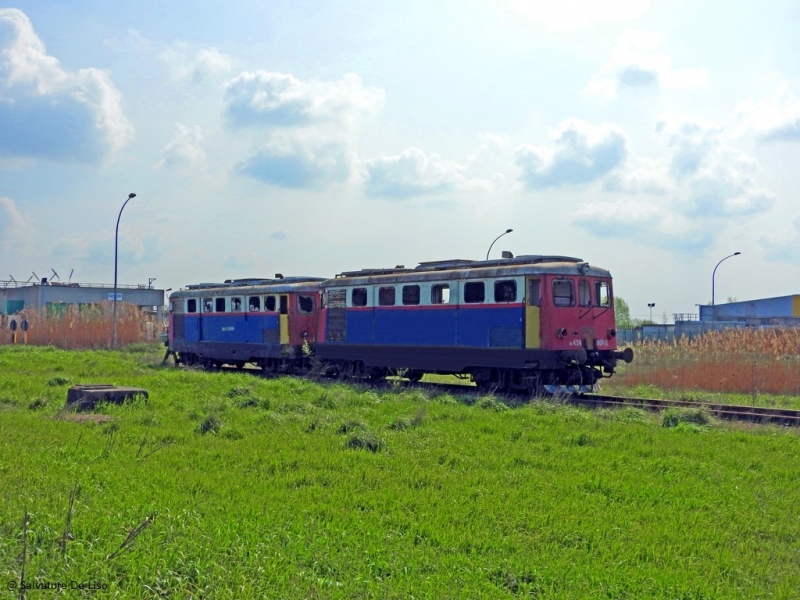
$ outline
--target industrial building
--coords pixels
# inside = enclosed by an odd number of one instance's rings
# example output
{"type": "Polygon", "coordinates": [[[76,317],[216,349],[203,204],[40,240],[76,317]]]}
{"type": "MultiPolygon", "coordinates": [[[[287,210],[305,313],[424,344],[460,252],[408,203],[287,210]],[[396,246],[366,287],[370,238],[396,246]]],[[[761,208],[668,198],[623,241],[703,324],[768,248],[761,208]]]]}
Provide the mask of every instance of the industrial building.
{"type": "Polygon", "coordinates": [[[675,339],[684,335],[691,337],[705,332],[733,328],[756,327],[800,327],[800,294],[713,305],[699,305],[699,315],[675,315],[675,339]]]}
{"type": "MultiPolygon", "coordinates": [[[[53,306],[93,304],[114,300],[114,286],[108,284],[51,282],[44,278],[38,283],[7,281],[0,282],[0,315],[8,315],[15,314],[26,308],[38,309],[53,306]]],[[[164,290],[153,288],[152,283],[145,285],[117,285],[117,301],[132,303],[145,310],[160,315],[164,306],[164,290]]]]}

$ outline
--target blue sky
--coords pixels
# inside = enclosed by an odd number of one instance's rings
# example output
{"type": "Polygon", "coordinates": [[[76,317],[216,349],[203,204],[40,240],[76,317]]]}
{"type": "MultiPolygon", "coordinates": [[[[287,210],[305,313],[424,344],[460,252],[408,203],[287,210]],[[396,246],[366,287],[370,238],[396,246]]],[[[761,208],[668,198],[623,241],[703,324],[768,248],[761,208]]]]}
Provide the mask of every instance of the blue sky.
{"type": "Polygon", "coordinates": [[[567,254],[609,269],[634,315],[647,316],[647,302],[656,302],[655,315],[691,312],[711,298],[711,272],[720,258],[741,251],[717,271],[717,299],[743,299],[800,293],[800,46],[800,6],[795,2],[744,3],[620,0],[607,2],[496,0],[421,2],[200,2],[24,2],[0,11],[0,279],[74,273],[73,282],[110,282],[113,278],[114,224],[128,192],[138,193],[124,211],[120,229],[120,283],[143,283],[153,276],[160,287],[277,273],[329,276],[340,271],[450,258],[483,258],[491,241],[509,227],[515,230],[495,246],[519,254],[567,254]]]}

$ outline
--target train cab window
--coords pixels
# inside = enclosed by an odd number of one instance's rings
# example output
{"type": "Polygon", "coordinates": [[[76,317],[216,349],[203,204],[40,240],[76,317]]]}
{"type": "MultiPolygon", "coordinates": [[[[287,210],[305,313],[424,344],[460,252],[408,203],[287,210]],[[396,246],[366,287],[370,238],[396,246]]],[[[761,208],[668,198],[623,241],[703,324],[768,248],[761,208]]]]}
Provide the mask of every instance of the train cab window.
{"type": "Polygon", "coordinates": [[[222,313],[226,311],[226,299],[224,298],[216,298],[215,301],[215,312],[222,313]]]}
{"type": "Polygon", "coordinates": [[[203,298],[202,303],[203,301],[202,310],[205,313],[209,313],[213,312],[213,299],[211,298],[203,298]]]}
{"type": "Polygon", "coordinates": [[[197,311],[197,301],[195,298],[191,298],[186,300],[186,312],[189,313],[196,313],[197,311]]]}
{"type": "Polygon", "coordinates": [[[420,285],[407,285],[403,286],[402,293],[402,297],[403,305],[420,305],[420,285]]]}
{"type": "Polygon", "coordinates": [[[396,293],[394,287],[379,287],[379,293],[378,304],[381,306],[394,306],[396,302],[396,293]]]}
{"type": "Polygon", "coordinates": [[[517,298],[517,285],[515,280],[503,280],[501,281],[496,281],[494,287],[494,301],[498,303],[505,302],[515,302],[517,298]]]}
{"type": "Polygon", "coordinates": [[[580,306],[585,307],[591,306],[590,284],[588,280],[582,279],[579,282],[578,292],[579,304],[580,306]]]}
{"type": "Polygon", "coordinates": [[[298,314],[313,314],[315,310],[314,296],[298,295],[297,298],[298,314]]]}
{"type": "Polygon", "coordinates": [[[231,312],[241,312],[242,304],[242,297],[234,297],[230,299],[230,303],[231,307],[230,308],[231,312]]]}
{"type": "Polygon", "coordinates": [[[279,298],[279,313],[283,315],[288,315],[288,295],[281,295],[279,298]]]}
{"type": "Polygon", "coordinates": [[[264,300],[264,310],[267,312],[276,312],[276,296],[266,296],[264,300]]]}
{"type": "Polygon", "coordinates": [[[261,309],[261,298],[258,296],[251,296],[248,300],[248,307],[250,312],[259,312],[261,309]]]}
{"type": "Polygon", "coordinates": [[[485,299],[485,287],[484,282],[467,282],[464,287],[464,303],[482,303],[485,299]]]}
{"type": "Polygon", "coordinates": [[[596,305],[602,307],[606,307],[610,306],[610,297],[611,297],[609,285],[608,281],[595,281],[595,299],[596,305]]]}
{"type": "Polygon", "coordinates": [[[356,307],[367,306],[367,288],[354,288],[352,291],[352,306],[356,307]]]}
{"type": "Polygon", "coordinates": [[[575,305],[575,297],[574,282],[571,280],[553,280],[553,298],[554,306],[559,307],[567,307],[575,305]]]}
{"type": "Polygon", "coordinates": [[[450,288],[449,284],[434,284],[431,289],[431,304],[450,304],[450,288]]]}

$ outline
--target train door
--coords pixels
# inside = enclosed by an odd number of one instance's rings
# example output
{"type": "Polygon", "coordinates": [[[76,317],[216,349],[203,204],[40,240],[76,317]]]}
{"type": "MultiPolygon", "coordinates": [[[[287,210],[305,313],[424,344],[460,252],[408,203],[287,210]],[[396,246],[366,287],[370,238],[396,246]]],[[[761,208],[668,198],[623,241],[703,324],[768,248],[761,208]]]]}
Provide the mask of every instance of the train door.
{"type": "Polygon", "coordinates": [[[525,335],[525,348],[541,348],[541,323],[540,318],[541,296],[541,278],[526,278],[525,335]]]}
{"type": "Polygon", "coordinates": [[[279,340],[281,345],[286,345],[290,343],[289,334],[289,296],[283,293],[279,298],[279,340]]]}

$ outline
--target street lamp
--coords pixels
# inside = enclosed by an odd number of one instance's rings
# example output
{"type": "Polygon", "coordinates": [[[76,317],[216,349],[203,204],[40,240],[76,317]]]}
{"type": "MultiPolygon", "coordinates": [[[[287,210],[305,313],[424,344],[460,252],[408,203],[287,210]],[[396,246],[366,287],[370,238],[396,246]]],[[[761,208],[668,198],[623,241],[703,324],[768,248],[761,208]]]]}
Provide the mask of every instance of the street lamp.
{"type": "Polygon", "coordinates": [[[135,193],[130,193],[127,199],[123,204],[120,210],[116,224],[115,237],[115,253],[114,276],[113,310],[113,329],[112,348],[117,348],[117,282],[118,246],[118,232],[121,215],[125,207],[130,200],[137,196],[135,193]]]}
{"type": "Polygon", "coordinates": [[[496,238],[495,239],[489,247],[489,250],[487,251],[486,260],[490,259],[489,258],[489,255],[493,246],[495,242],[505,235],[512,232],[514,230],[512,229],[507,229],[506,231],[496,238]]]}
{"type": "MultiPolygon", "coordinates": [[[[714,269],[712,273],[712,309],[715,305],[715,274],[717,269],[723,261],[734,256],[740,255],[742,253],[738,251],[734,253],[725,257],[718,262],[714,269]]],[[[712,311],[712,317],[715,321],[715,311],[712,311]]]]}
{"type": "Polygon", "coordinates": [[[650,323],[653,323],[652,314],[652,310],[655,306],[657,304],[653,303],[648,303],[648,306],[650,310],[650,323]]]}

